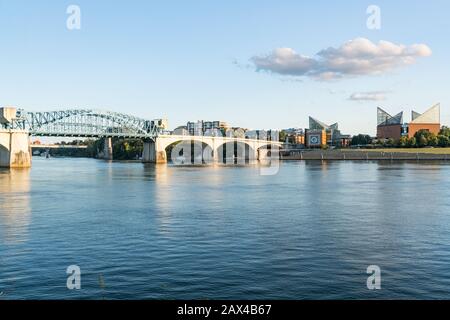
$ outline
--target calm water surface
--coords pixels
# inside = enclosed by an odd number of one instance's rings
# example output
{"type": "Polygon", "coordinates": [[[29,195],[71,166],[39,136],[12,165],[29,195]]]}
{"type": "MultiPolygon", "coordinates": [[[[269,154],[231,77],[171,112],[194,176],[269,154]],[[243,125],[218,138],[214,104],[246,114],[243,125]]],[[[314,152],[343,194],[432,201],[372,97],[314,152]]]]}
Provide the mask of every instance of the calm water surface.
{"type": "Polygon", "coordinates": [[[311,299],[450,298],[450,165],[441,163],[339,162],[284,162],[276,176],[260,176],[258,167],[180,167],[145,165],[138,163],[110,163],[89,159],[35,159],[31,170],[0,170],[0,299],[239,299],[311,299]],[[69,265],[79,265],[82,271],[82,290],[70,292],[66,287],[66,270],[69,265]],[[382,291],[369,291],[366,286],[368,265],[378,265],[382,270],[382,291]]]}

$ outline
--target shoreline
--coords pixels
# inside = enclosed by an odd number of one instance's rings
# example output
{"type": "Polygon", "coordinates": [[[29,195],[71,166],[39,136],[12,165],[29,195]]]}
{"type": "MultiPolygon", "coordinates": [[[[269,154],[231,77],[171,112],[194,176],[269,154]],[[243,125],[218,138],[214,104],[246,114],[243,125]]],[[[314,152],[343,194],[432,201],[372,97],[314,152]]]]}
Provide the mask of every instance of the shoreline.
{"type": "Polygon", "coordinates": [[[398,152],[394,151],[390,152],[382,151],[368,151],[336,150],[306,150],[302,151],[292,151],[287,154],[280,153],[280,159],[284,161],[319,160],[334,160],[338,161],[353,160],[365,161],[376,160],[413,160],[417,161],[438,160],[445,161],[450,160],[450,155],[448,154],[412,152],[398,152]]]}
{"type": "MultiPolygon", "coordinates": [[[[321,161],[323,160],[332,161],[403,161],[401,160],[410,161],[450,161],[450,154],[419,153],[405,152],[364,151],[321,150],[306,150],[304,151],[292,151],[288,153],[281,153],[279,160],[282,161],[301,161],[316,160],[321,161]]],[[[56,156],[51,158],[61,159],[70,158],[102,160],[102,159],[91,157],[56,156]]],[[[122,163],[142,163],[142,160],[125,160],[112,160],[113,162],[122,163]]],[[[33,158],[45,158],[40,156],[33,156],[33,158]]]]}

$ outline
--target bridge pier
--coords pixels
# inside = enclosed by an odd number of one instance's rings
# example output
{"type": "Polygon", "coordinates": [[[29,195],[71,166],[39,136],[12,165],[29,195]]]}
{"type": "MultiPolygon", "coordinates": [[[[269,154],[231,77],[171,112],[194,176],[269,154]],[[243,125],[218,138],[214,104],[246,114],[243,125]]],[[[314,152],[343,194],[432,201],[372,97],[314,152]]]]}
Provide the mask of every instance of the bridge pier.
{"type": "Polygon", "coordinates": [[[166,151],[164,146],[161,142],[157,137],[156,141],[145,141],[144,140],[142,161],[145,163],[155,163],[159,164],[163,163],[167,163],[167,158],[166,151]]]}
{"type": "Polygon", "coordinates": [[[269,152],[271,152],[271,150],[267,149],[259,149],[257,153],[257,159],[260,161],[266,161],[266,160],[270,159],[269,152]]]}
{"type": "Polygon", "coordinates": [[[212,157],[212,163],[218,163],[222,160],[219,157],[219,152],[218,148],[217,148],[215,143],[213,141],[212,157]]]}
{"type": "MultiPolygon", "coordinates": [[[[216,140],[213,136],[208,143],[205,143],[210,147],[203,150],[202,149],[203,157],[203,161],[205,161],[205,163],[212,164],[217,163],[220,161],[219,156],[219,151],[217,145],[216,140]]],[[[204,142],[203,140],[202,143],[204,142]]]]}
{"type": "Polygon", "coordinates": [[[113,160],[113,151],[112,138],[110,137],[104,139],[104,144],[103,159],[106,160],[113,160]]]}
{"type": "Polygon", "coordinates": [[[249,152],[248,157],[249,161],[252,161],[259,160],[258,151],[258,147],[257,143],[253,142],[249,144],[249,152]]]}
{"type": "Polygon", "coordinates": [[[31,159],[31,149],[29,135],[27,131],[20,130],[0,129],[0,167],[11,168],[27,168],[31,167],[32,160],[31,159]]]}

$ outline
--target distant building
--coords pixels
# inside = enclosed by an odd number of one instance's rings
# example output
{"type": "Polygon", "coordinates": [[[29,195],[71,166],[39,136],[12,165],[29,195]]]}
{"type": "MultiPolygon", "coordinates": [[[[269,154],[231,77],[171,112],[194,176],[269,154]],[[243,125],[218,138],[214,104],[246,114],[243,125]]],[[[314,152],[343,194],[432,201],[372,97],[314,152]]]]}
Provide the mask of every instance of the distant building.
{"type": "Polygon", "coordinates": [[[325,130],[316,129],[310,130],[312,129],[308,129],[307,131],[306,129],[306,147],[309,148],[319,148],[325,145],[327,145],[327,134],[325,130]]]}
{"type": "Polygon", "coordinates": [[[205,131],[209,129],[216,129],[225,130],[229,127],[227,123],[222,121],[207,121],[203,123],[203,128],[205,131]]]}
{"type": "Polygon", "coordinates": [[[437,135],[440,131],[441,127],[440,120],[440,104],[436,104],[422,114],[412,111],[412,121],[408,125],[408,137],[413,137],[418,131],[422,130],[426,130],[437,135]]]}
{"type": "Polygon", "coordinates": [[[377,112],[377,139],[388,139],[392,138],[397,140],[400,139],[404,131],[403,126],[403,111],[394,116],[392,116],[384,110],[378,107],[377,112]]]}
{"type": "Polygon", "coordinates": [[[247,130],[245,136],[246,139],[258,139],[258,131],[256,130],[247,130]]]}
{"type": "Polygon", "coordinates": [[[220,130],[224,135],[226,131],[229,128],[227,123],[222,121],[207,121],[199,120],[201,121],[193,122],[188,122],[186,128],[190,135],[199,136],[203,135],[207,130],[220,130]]]}
{"type": "Polygon", "coordinates": [[[245,138],[248,139],[256,139],[254,140],[262,139],[266,139],[267,137],[267,132],[263,130],[247,130],[245,133],[245,138]]]}
{"type": "MultiPolygon", "coordinates": [[[[338,123],[328,125],[311,117],[309,119],[309,129],[305,132],[306,147],[317,147],[325,145],[334,146],[341,146],[343,142],[342,139],[342,135],[339,129],[338,123]]],[[[346,139],[346,135],[343,137],[346,139]]]]}
{"type": "Polygon", "coordinates": [[[437,104],[432,107],[422,114],[412,111],[412,121],[408,123],[403,123],[403,111],[394,116],[392,116],[381,108],[378,108],[377,115],[377,139],[392,139],[397,140],[404,136],[413,137],[419,130],[426,130],[437,135],[441,129],[440,118],[440,104],[437,104]]]}
{"type": "Polygon", "coordinates": [[[350,135],[341,135],[340,138],[340,147],[349,147],[351,143],[352,139],[352,136],[350,135]]]}
{"type": "Polygon", "coordinates": [[[42,144],[40,140],[34,140],[33,142],[32,140],[32,145],[41,145],[42,144]]]}
{"type": "Polygon", "coordinates": [[[189,135],[189,131],[188,131],[186,126],[180,126],[175,129],[174,128],[173,134],[176,135],[189,135]]]}
{"type": "Polygon", "coordinates": [[[232,127],[234,128],[230,128],[226,129],[226,133],[225,131],[227,137],[238,138],[242,138],[242,139],[246,138],[246,133],[247,129],[239,127],[232,127]]]}
{"type": "Polygon", "coordinates": [[[166,130],[169,128],[168,120],[166,119],[157,119],[159,120],[155,120],[155,124],[161,129],[166,130]]]}
{"type": "Polygon", "coordinates": [[[196,122],[188,122],[186,128],[187,126],[187,130],[191,136],[199,136],[203,135],[203,121],[198,121],[196,122]]]}
{"type": "Polygon", "coordinates": [[[300,145],[305,145],[305,132],[303,129],[297,128],[292,128],[283,130],[286,134],[286,139],[284,142],[289,144],[300,145]]]}

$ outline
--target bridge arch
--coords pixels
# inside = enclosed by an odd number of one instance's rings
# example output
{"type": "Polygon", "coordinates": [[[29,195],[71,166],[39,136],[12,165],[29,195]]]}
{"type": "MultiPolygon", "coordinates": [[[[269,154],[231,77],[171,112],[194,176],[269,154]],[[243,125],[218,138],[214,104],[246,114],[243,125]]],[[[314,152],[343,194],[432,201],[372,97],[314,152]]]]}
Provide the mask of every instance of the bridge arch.
{"type": "Polygon", "coordinates": [[[267,141],[259,145],[257,150],[258,158],[259,160],[263,160],[272,158],[276,158],[279,159],[281,147],[281,143],[271,142],[267,141]]]}
{"type": "Polygon", "coordinates": [[[231,140],[227,141],[223,141],[216,146],[215,153],[217,154],[216,159],[220,162],[228,164],[244,164],[249,161],[257,160],[257,151],[255,147],[254,143],[241,140],[231,140]]]}
{"type": "Polygon", "coordinates": [[[214,150],[212,146],[206,142],[199,139],[195,139],[195,137],[188,137],[191,139],[181,139],[168,143],[163,146],[165,155],[168,163],[182,164],[206,164],[214,162],[214,150]]]}

